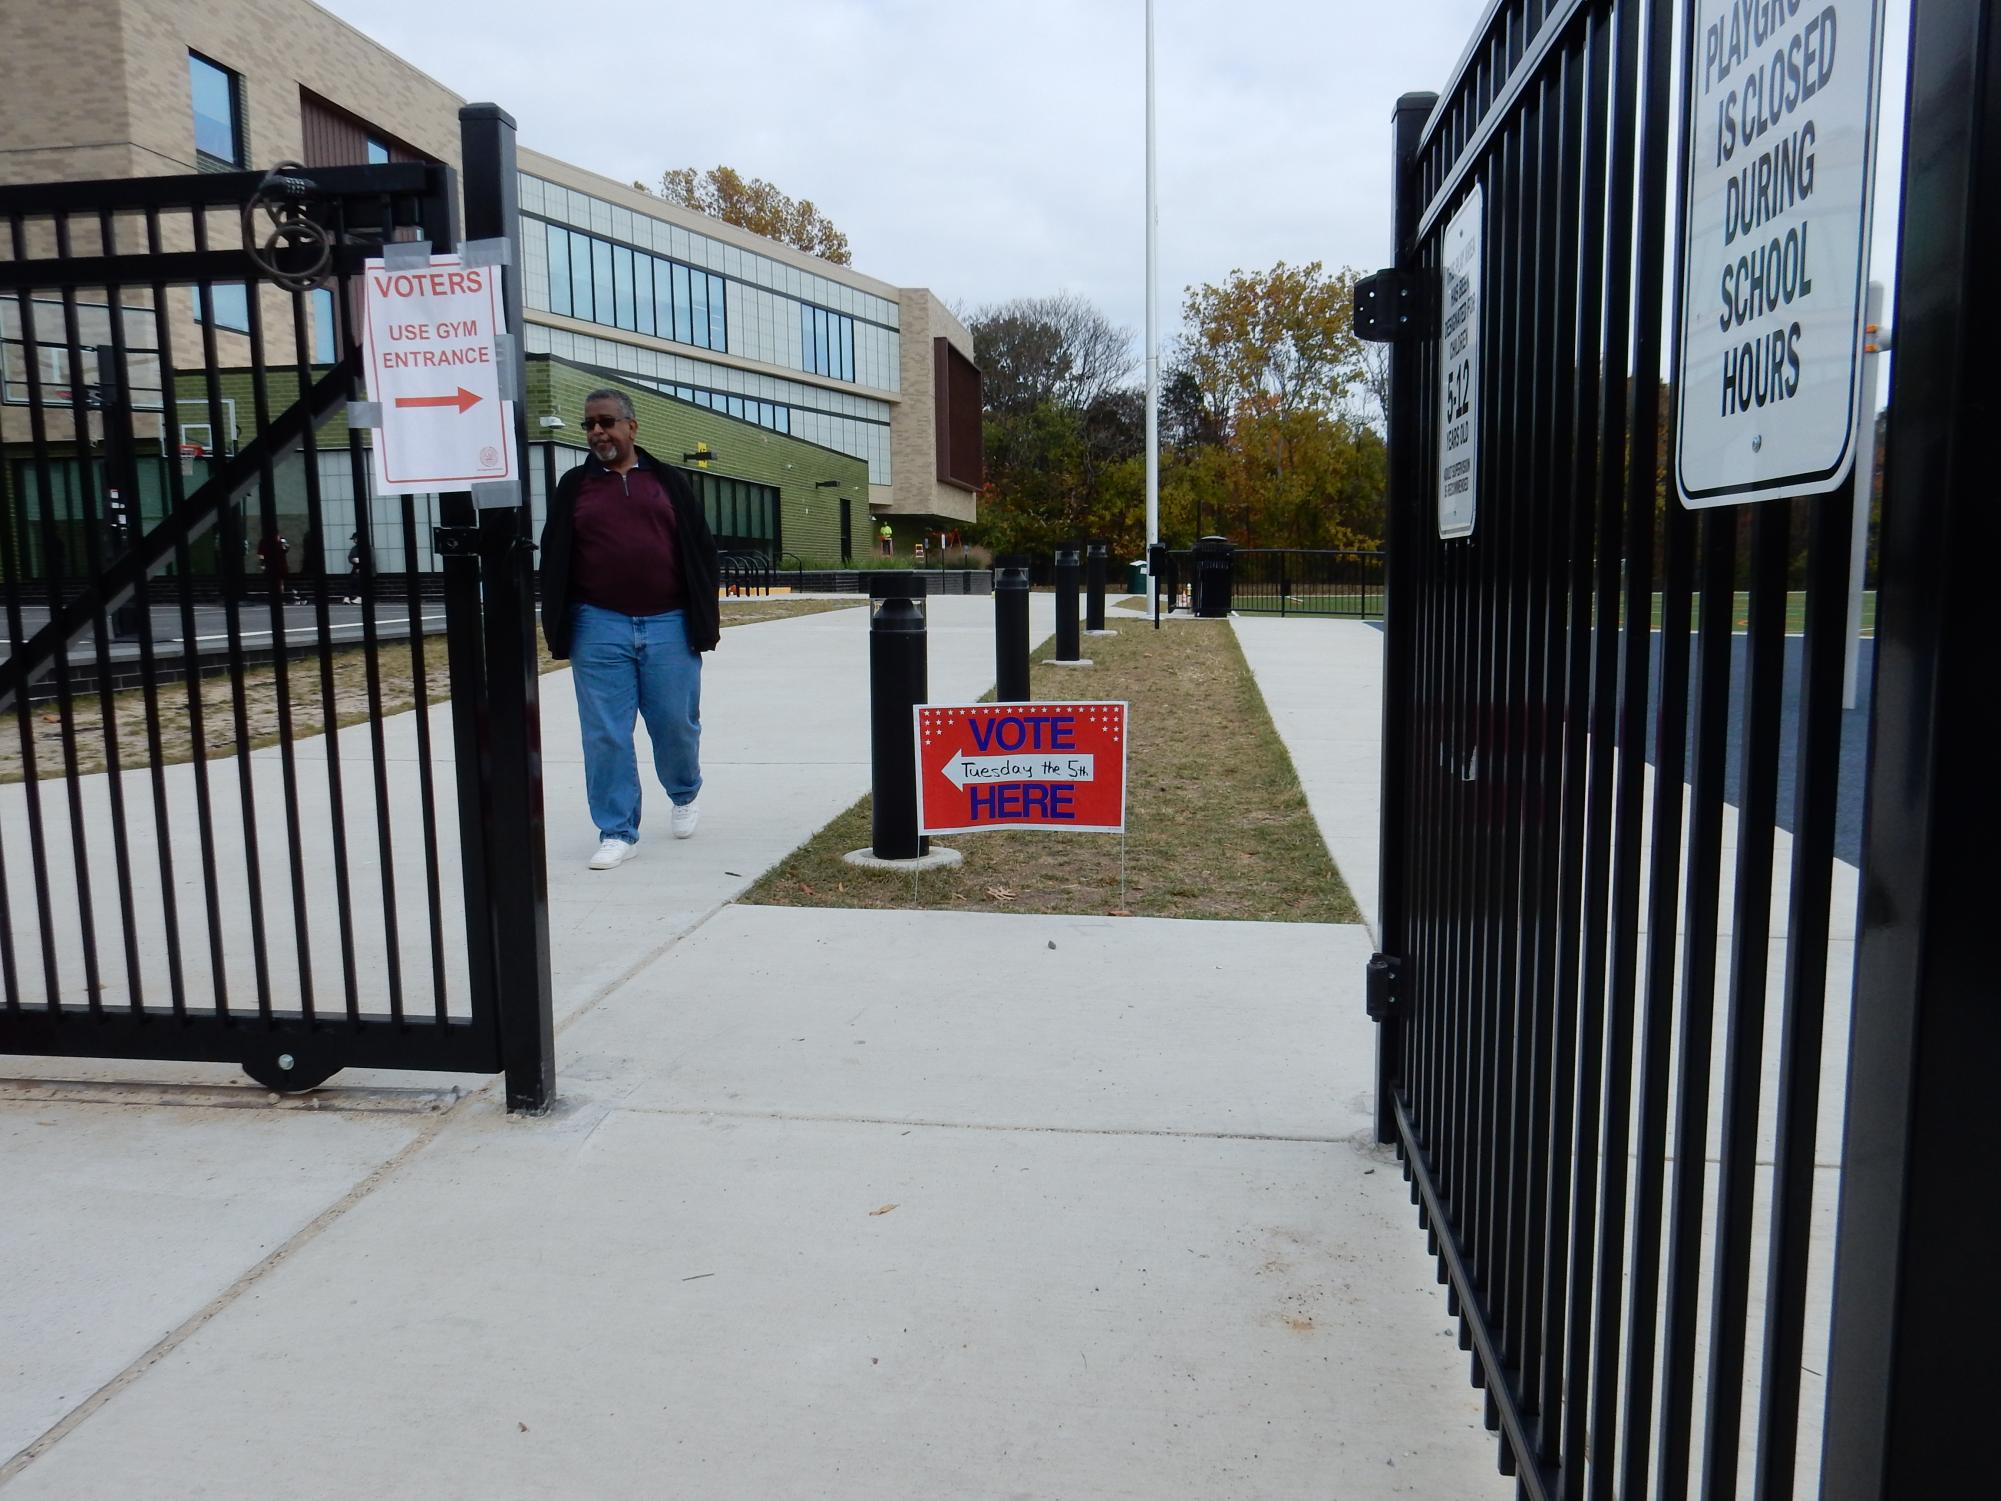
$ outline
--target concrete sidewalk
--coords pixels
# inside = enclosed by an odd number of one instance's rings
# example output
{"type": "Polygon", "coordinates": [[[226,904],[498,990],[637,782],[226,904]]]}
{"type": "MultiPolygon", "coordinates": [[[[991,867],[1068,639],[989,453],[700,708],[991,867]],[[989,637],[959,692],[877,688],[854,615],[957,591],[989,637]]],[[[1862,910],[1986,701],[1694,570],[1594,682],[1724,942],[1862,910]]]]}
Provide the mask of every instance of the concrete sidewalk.
{"type": "MultiPolygon", "coordinates": [[[[582,790],[559,678],[544,680],[562,1105],[545,1121],[507,1121],[489,1087],[460,1100],[439,1080],[342,1076],[312,1100],[272,1105],[222,1071],[163,1065],[133,1086],[135,1066],[10,1060],[0,1079],[0,1329],[0,1492],[13,1496],[626,1496],[1501,1497],[1507,1492],[1395,1161],[1369,1140],[1374,1039],[1355,993],[1371,941],[1361,928],[735,907],[724,902],[866,787],[865,621],[846,611],[732,630],[707,686],[708,817],[693,842],[649,841],[640,860],[606,877],[582,871],[593,831],[554,818],[582,790]]],[[[989,605],[933,601],[933,696],[976,696],[992,679],[989,605]]]]}

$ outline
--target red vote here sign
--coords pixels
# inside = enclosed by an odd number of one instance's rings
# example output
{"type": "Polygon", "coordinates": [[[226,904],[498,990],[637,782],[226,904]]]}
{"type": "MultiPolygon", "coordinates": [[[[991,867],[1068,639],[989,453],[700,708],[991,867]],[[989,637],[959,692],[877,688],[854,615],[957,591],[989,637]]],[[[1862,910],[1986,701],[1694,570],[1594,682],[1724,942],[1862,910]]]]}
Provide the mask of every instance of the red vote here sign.
{"type": "Polygon", "coordinates": [[[915,709],[920,831],[926,834],[951,834],[1024,827],[1085,832],[1124,832],[1127,705],[1123,702],[927,705],[915,709]]]}

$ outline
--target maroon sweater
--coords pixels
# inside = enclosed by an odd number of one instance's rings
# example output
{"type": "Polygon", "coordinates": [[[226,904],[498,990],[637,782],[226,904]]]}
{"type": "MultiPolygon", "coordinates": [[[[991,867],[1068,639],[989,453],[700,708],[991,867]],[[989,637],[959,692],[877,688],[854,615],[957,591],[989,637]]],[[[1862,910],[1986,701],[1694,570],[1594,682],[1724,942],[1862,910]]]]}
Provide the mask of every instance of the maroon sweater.
{"type": "Polygon", "coordinates": [[[629,616],[655,615],[684,608],[684,586],[677,552],[676,521],[673,505],[656,471],[639,465],[624,475],[592,465],[576,495],[571,575],[576,599],[629,616]]]}

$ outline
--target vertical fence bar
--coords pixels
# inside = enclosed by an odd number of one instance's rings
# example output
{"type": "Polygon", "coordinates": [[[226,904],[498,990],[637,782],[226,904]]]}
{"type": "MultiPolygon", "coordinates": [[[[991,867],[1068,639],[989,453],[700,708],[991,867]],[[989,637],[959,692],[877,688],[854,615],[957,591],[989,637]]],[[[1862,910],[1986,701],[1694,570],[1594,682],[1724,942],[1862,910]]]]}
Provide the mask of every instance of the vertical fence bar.
{"type": "MultiPolygon", "coordinates": [[[[160,722],[159,687],[150,584],[142,571],[135,586],[136,620],[148,775],[154,813],[154,830],[161,881],[160,900],[171,1008],[176,1016],[185,1016],[186,997],[178,925],[178,898],[160,722]]],[[[125,450],[130,471],[119,476],[119,483],[128,484],[127,547],[145,531],[136,456],[130,441],[134,395],[126,326],[125,287],[107,288],[112,352],[126,441],[125,450]]],[[[174,408],[165,363],[161,363],[162,487],[178,481],[178,463],[164,457],[174,408]]],[[[128,983],[132,1010],[143,1010],[137,944],[128,945],[128,983]]],[[[118,254],[114,215],[106,209],[99,214],[100,238],[106,257],[118,254]]],[[[121,889],[128,930],[132,932],[132,888],[128,880],[121,889]]]]}
{"type": "Polygon", "coordinates": [[[1768,959],[1785,640],[1786,577],[1791,504],[1772,501],[1752,508],[1753,540],[1745,717],[1727,1043],[1715,1245],[1703,1495],[1728,1501],[1737,1491],[1768,959]]]}
{"type": "MultiPolygon", "coordinates": [[[[317,430],[309,423],[302,438],[301,458],[308,511],[307,540],[318,553],[311,571],[321,707],[321,718],[329,802],[329,829],[333,844],[333,872],[336,902],[335,929],[339,944],[343,994],[350,1024],[359,1021],[360,1007],[341,752],[341,716],[335,676],[325,552],[324,515],[317,430]]],[[[294,369],[298,393],[304,393],[313,383],[306,294],[294,290],[290,300],[294,338],[294,369]]],[[[343,356],[343,347],[336,341],[334,352],[336,362],[343,356]]],[[[329,305],[338,309],[344,299],[334,296],[329,305]]]]}
{"type": "MultiPolygon", "coordinates": [[[[522,473],[517,507],[486,510],[480,518],[486,587],[487,665],[491,706],[494,909],[499,984],[499,1036],[509,1110],[540,1113],[554,1101],[555,1080],[544,831],[529,487],[522,473]]],[[[495,104],[472,104],[460,111],[467,238],[505,240],[510,251],[502,275],[517,395],[522,393],[522,296],[515,121],[495,104]]],[[[524,402],[514,402],[514,439],[520,465],[528,459],[524,402]]]]}
{"type": "MultiPolygon", "coordinates": [[[[316,1013],[311,957],[310,922],[299,811],[299,788],[291,712],[286,613],[290,587],[288,549],[278,521],[275,464],[268,445],[262,446],[258,477],[260,529],[259,555],[263,565],[271,643],[269,656],[275,702],[287,863],[289,871],[300,1011],[310,1022],[316,1013]]],[[[263,282],[254,280],[244,283],[252,380],[252,400],[259,434],[267,432],[272,424],[263,322],[263,282]]],[[[239,757],[255,772],[250,744],[239,746],[239,757]]]]}
{"type": "MultiPolygon", "coordinates": [[[[1383,829],[1388,832],[1377,853],[1377,911],[1362,916],[1374,920],[1382,952],[1407,958],[1411,952],[1411,916],[1404,892],[1409,866],[1411,718],[1417,705],[1413,691],[1417,621],[1409,612],[1418,603],[1413,572],[1421,551],[1421,502],[1415,433],[1419,419],[1417,348],[1411,344],[1391,344],[1389,355],[1390,424],[1395,432],[1410,432],[1414,439],[1390,448],[1387,546],[1391,579],[1384,611],[1390,623],[1383,637],[1383,829]]],[[[1438,94],[1404,94],[1391,116],[1391,224],[1399,268],[1413,268],[1418,215],[1423,209],[1416,148],[1438,94]]],[[[1396,1094],[1402,1086],[1411,999],[1377,1029],[1377,1141],[1397,1140],[1396,1094]]],[[[1406,982],[1415,988],[1415,972],[1406,982]]]]}
{"type": "Polygon", "coordinates": [[[1992,1094],[1992,1064],[2001,1048],[2001,1009],[1994,1006],[1992,882],[1966,877],[1991,868],[2001,813],[1990,761],[2001,727],[1994,682],[1991,566],[2001,546],[1990,451],[2001,386],[1992,352],[2001,333],[1992,257],[2001,222],[2001,33],[1987,0],[1930,0],[1912,10],[1907,144],[1897,280],[1896,398],[1887,445],[1868,788],[1826,1415],[1822,1494],[1826,1501],[1892,1501],[1960,1489],[1968,1441],[1993,1421],[1992,1317],[1971,1277],[1993,1262],[1991,1217],[1966,1169],[2001,1157],[1995,1111],[1965,1104],[1992,1094]]]}
{"type": "Polygon", "coordinates": [[[1793,1495],[1821,1071],[1840,753],[1852,496],[1838,494],[1814,499],[1809,554],[1789,912],[1779,1058],[1777,1129],[1768,1240],[1768,1269],[1754,1495],[1779,1501],[1793,1495]]]}
{"type": "MultiPolygon", "coordinates": [[[[14,711],[23,754],[24,792],[35,881],[37,926],[42,956],[46,1007],[53,1012],[60,1004],[60,978],[54,942],[54,926],[47,871],[47,836],[44,824],[34,718],[25,679],[15,694],[14,711]]],[[[43,444],[42,386],[35,342],[35,303],[30,289],[23,289],[16,295],[22,331],[25,379],[30,407],[31,434],[37,438],[35,466],[45,520],[52,501],[43,444]]],[[[19,657],[25,637],[21,603],[27,592],[32,551],[27,506],[22,504],[12,521],[18,537],[9,574],[8,615],[13,657],[19,657]]],[[[27,238],[23,215],[10,216],[11,249],[15,260],[27,259],[27,238]]],[[[54,663],[59,680],[66,669],[60,653],[54,663]]],[[[50,564],[45,556],[43,566],[45,574],[50,564]]],[[[10,988],[10,1003],[16,993],[10,988]]]]}
{"type": "MultiPolygon", "coordinates": [[[[251,763],[240,605],[246,547],[239,496],[223,496],[220,511],[220,540],[222,593],[241,820],[244,842],[244,875],[251,927],[255,985],[259,1013],[268,1021],[272,1007],[260,848],[258,842],[255,795],[251,763]]],[[[216,328],[216,306],[213,282],[204,281],[196,288],[202,333],[203,377],[212,433],[221,435],[225,428],[216,328]]],[[[206,209],[192,209],[193,237],[197,251],[208,250],[206,209]]]]}
{"type": "MultiPolygon", "coordinates": [[[[193,555],[184,530],[178,536],[175,553],[178,613],[189,728],[189,745],[194,785],[212,992],[218,1016],[226,1016],[229,1008],[214,832],[213,798],[209,775],[206,721],[197,637],[199,633],[193,593],[193,555]]],[[[164,280],[152,282],[155,340],[161,367],[165,418],[176,441],[180,435],[178,381],[168,306],[169,290],[164,280]]],[[[163,250],[160,213],[156,206],[147,213],[147,250],[156,258],[163,250]]],[[[187,501],[178,464],[169,465],[168,483],[177,514],[187,501]]],[[[210,427],[210,478],[219,471],[221,430],[210,427]]]]}

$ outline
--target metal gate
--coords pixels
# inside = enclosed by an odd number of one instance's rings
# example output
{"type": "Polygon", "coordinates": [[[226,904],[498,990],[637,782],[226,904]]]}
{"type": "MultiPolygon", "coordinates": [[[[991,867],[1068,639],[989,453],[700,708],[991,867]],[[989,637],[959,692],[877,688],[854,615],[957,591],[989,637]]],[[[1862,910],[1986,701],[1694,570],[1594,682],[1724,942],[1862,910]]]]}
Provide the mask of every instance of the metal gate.
{"type": "Polygon", "coordinates": [[[1394,115],[1396,266],[1358,291],[1358,328],[1393,343],[1380,940],[1369,996],[1380,1030],[1378,1134],[1396,1144],[1507,1473],[1527,1497],[1909,1497],[1956,1492],[1959,1461],[1994,1396],[1982,1331],[1952,1322],[1978,1306],[1987,1196],[1951,1165],[1992,1162],[1997,988],[1975,942],[1988,922],[1955,869],[1992,888],[1996,795],[1971,764],[1997,733],[1990,622],[1975,611],[2000,536],[1973,442],[1991,432],[2001,308],[1978,264],[2001,227],[2001,25],[1983,0],[1914,0],[1893,413],[1888,429],[1872,703],[1844,744],[1843,676],[1855,490],[1693,513],[1656,489],[1673,417],[1663,387],[1671,143],[1678,127],[1669,61],[1694,34],[1688,10],[1660,0],[1495,0],[1443,96],[1406,95],[1394,115]],[[1470,537],[1439,537],[1440,265],[1446,226],[1477,185],[1486,209],[1476,525],[1470,537]]]}
{"type": "MultiPolygon", "coordinates": [[[[554,1082],[526,496],[373,496],[362,430],[346,420],[361,393],[360,280],[367,256],[460,245],[457,173],[421,163],[0,187],[0,398],[5,510],[0,523],[8,654],[0,669],[0,752],[13,762],[0,789],[0,1053],[232,1061],[273,1089],[309,1089],[345,1066],[506,1073],[509,1109],[544,1109],[554,1082]]],[[[518,381],[520,306],[513,121],[490,105],[461,113],[467,239],[500,242],[518,381]]]]}

